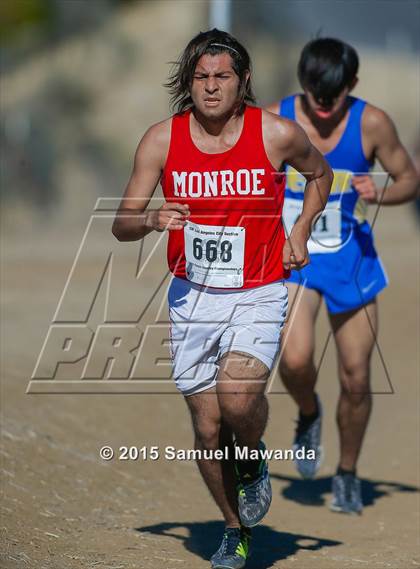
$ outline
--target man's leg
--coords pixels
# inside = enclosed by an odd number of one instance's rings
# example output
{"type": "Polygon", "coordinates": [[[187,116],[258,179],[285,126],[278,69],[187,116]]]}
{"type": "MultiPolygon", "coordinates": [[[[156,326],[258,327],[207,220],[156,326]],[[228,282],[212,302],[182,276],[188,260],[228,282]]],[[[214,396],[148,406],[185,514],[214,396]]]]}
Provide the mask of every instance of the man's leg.
{"type": "MultiPolygon", "coordinates": [[[[217,387],[185,398],[190,410],[195,434],[195,448],[213,450],[227,446],[233,447],[233,435],[239,446],[246,446],[256,450],[267,423],[268,405],[264,391],[269,372],[268,368],[260,361],[248,355],[235,352],[227,353],[221,360],[217,381],[217,387]]],[[[198,465],[203,478],[225,519],[227,527],[240,527],[238,512],[236,487],[237,483],[234,467],[234,455],[232,447],[229,461],[207,460],[199,460],[198,465]]]]}
{"type": "Polygon", "coordinates": [[[251,449],[257,449],[268,420],[268,403],[264,392],[270,371],[264,363],[248,354],[239,352],[229,352],[221,359],[217,385],[217,393],[220,407],[223,418],[230,427],[235,436],[238,446],[245,446],[251,449]]]}
{"type": "MultiPolygon", "coordinates": [[[[204,480],[217,504],[222,512],[226,522],[226,528],[220,547],[212,557],[211,561],[212,567],[243,567],[249,554],[250,530],[241,523],[238,512],[237,479],[234,456],[233,435],[237,442],[256,449],[267,421],[268,405],[264,394],[264,390],[269,371],[263,363],[249,355],[233,352],[227,354],[221,359],[216,388],[186,398],[192,417],[196,439],[196,448],[216,450],[225,446],[230,446],[229,460],[199,460],[198,465],[204,480]]],[[[270,484],[266,478],[262,485],[264,491],[270,484]]],[[[261,498],[254,490],[254,495],[261,498]]]]}
{"type": "Polygon", "coordinates": [[[321,297],[317,291],[289,283],[289,295],[294,295],[294,301],[283,336],[283,352],[280,362],[280,373],[284,384],[299,407],[299,415],[293,445],[295,466],[302,477],[307,478],[313,478],[319,469],[322,460],[321,431],[322,410],[320,402],[315,393],[316,371],[314,360],[314,331],[316,318],[320,307],[321,297]]]}
{"type": "Polygon", "coordinates": [[[236,481],[233,464],[233,439],[231,429],[222,418],[216,389],[212,388],[206,391],[186,397],[186,401],[190,409],[195,436],[195,449],[215,450],[226,446],[230,447],[229,461],[209,460],[197,460],[198,466],[204,480],[216,503],[222,512],[227,527],[240,527],[237,504],[236,481]]]}
{"type": "Polygon", "coordinates": [[[316,381],[316,371],[314,361],[314,328],[321,301],[321,296],[317,291],[298,286],[292,282],[287,285],[289,292],[289,313],[287,323],[283,332],[283,339],[282,356],[280,362],[280,372],[281,378],[286,388],[297,404],[302,415],[310,416],[316,412],[316,403],[314,390],[316,381]]]}
{"type": "Polygon", "coordinates": [[[370,391],[370,360],[377,332],[377,305],[375,300],[367,305],[350,313],[330,315],[331,322],[338,351],[338,366],[341,388],[337,411],[337,421],[340,438],[340,458],[339,467],[345,470],[350,471],[355,469],[370,416],[372,404],[372,399],[370,391]]]}
{"type": "Polygon", "coordinates": [[[237,351],[230,351],[221,360],[217,386],[218,399],[223,419],[231,428],[236,440],[235,444],[238,451],[252,453],[248,456],[235,457],[235,469],[239,491],[238,498],[239,517],[243,525],[247,527],[252,527],[260,522],[267,512],[271,503],[272,494],[267,462],[261,451],[266,449],[261,439],[267,423],[268,415],[268,403],[265,394],[266,381],[270,372],[269,368],[260,360],[248,354],[237,351]],[[255,458],[252,451],[259,451],[255,458]]]}
{"type": "MultiPolygon", "coordinates": [[[[220,546],[211,559],[213,569],[226,568],[239,569],[243,567],[249,554],[250,528],[260,522],[268,510],[272,496],[266,458],[262,452],[265,447],[260,439],[267,423],[268,405],[264,394],[266,383],[278,349],[281,331],[287,312],[287,290],[280,281],[257,289],[246,291],[240,296],[233,294],[213,298],[203,321],[203,326],[213,316],[215,299],[218,303],[218,312],[225,313],[224,322],[230,317],[229,323],[225,325],[218,340],[218,351],[222,356],[219,360],[215,388],[198,394],[186,396],[186,400],[191,412],[196,436],[196,447],[214,450],[227,445],[233,447],[229,460],[215,461],[199,461],[199,467],[205,482],[223,513],[227,526],[220,546]],[[250,457],[237,456],[238,446],[241,451],[255,451],[250,457]]],[[[184,385],[183,377],[177,380],[180,388],[185,387],[191,392],[191,385],[184,385]]],[[[206,364],[215,365],[213,352],[208,351],[211,357],[206,364]]]]}
{"type": "Polygon", "coordinates": [[[338,368],[341,386],[341,390],[337,410],[337,419],[340,441],[340,459],[336,474],[333,479],[333,498],[330,506],[332,510],[347,513],[361,513],[363,507],[360,482],[356,475],[356,466],[366,431],[371,411],[372,401],[370,390],[370,360],[377,332],[377,308],[376,301],[372,301],[367,305],[348,313],[330,316],[338,353],[338,368]]]}

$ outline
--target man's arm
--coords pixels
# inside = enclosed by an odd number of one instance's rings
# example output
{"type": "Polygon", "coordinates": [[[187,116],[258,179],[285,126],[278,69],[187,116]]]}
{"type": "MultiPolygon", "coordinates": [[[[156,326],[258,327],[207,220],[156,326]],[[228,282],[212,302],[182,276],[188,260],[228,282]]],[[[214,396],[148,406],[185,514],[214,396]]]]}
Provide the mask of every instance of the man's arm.
{"type": "Polygon", "coordinates": [[[168,152],[170,136],[170,125],[168,120],[153,126],[149,129],[141,140],[136,150],[133,169],[114,221],[112,231],[115,237],[121,241],[132,241],[142,239],[153,230],[162,231],[166,229],[171,230],[182,229],[185,224],[185,217],[188,213],[188,206],[175,203],[165,203],[160,209],[146,209],[159,182],[168,152]]]}
{"type": "Polygon", "coordinates": [[[384,111],[369,105],[364,112],[362,123],[363,134],[371,143],[374,155],[379,161],[386,172],[391,176],[393,183],[383,191],[377,188],[371,176],[367,175],[354,177],[352,183],[363,199],[370,203],[380,203],[386,205],[397,205],[413,200],[417,196],[420,185],[420,180],[410,156],[400,140],[394,123],[384,111]]]}
{"type": "Polygon", "coordinates": [[[310,142],[306,134],[300,126],[292,122],[290,126],[288,136],[291,140],[287,145],[284,161],[290,165],[304,176],[307,181],[304,194],[303,209],[301,214],[294,227],[298,226],[308,232],[309,236],[312,225],[318,216],[324,209],[329,196],[333,179],[333,173],[328,163],[322,155],[310,142]]]}
{"type": "Polygon", "coordinates": [[[303,129],[296,122],[266,114],[264,122],[268,125],[268,136],[264,136],[267,146],[269,157],[272,163],[280,166],[284,163],[288,163],[305,177],[307,181],[305,192],[302,212],[295,224],[284,250],[283,262],[286,269],[296,269],[301,268],[309,262],[307,244],[313,223],[325,207],[329,196],[333,179],[332,170],[320,152],[312,145],[303,129]]]}

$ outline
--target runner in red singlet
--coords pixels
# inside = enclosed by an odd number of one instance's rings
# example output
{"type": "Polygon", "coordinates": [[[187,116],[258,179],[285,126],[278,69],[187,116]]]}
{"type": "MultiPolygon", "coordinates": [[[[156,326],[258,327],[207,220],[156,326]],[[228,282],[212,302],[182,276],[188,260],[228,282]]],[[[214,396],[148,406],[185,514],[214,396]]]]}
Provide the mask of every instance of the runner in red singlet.
{"type": "MultiPolygon", "coordinates": [[[[194,127],[194,115],[190,109],[172,119],[172,129],[170,146],[161,181],[165,197],[169,203],[182,201],[194,215],[184,232],[171,232],[169,236],[168,258],[169,266],[175,276],[203,284],[199,281],[206,278],[206,284],[213,287],[250,288],[267,284],[284,278],[285,272],[282,261],[282,254],[285,238],[280,220],[283,202],[285,179],[270,162],[264,146],[262,127],[262,109],[246,106],[242,116],[243,125],[236,143],[224,152],[204,152],[194,142],[190,132],[190,126],[194,127]],[[233,255],[237,244],[244,248],[240,266],[240,277],[236,278],[237,264],[229,270],[229,263],[225,262],[222,273],[215,267],[202,267],[197,258],[189,254],[188,241],[202,235],[196,225],[217,226],[239,228],[232,244],[233,255]],[[189,270],[197,273],[196,278],[190,278],[189,270]],[[261,247],[262,239],[267,248],[261,247]]],[[[208,262],[204,254],[203,261],[208,262]]]]}
{"type": "Polygon", "coordinates": [[[280,335],[287,309],[287,292],[282,280],[292,268],[300,268],[308,264],[307,243],[312,223],[327,201],[332,180],[331,169],[297,124],[252,106],[255,101],[250,82],[250,58],[244,47],[228,33],[213,30],[194,37],[184,51],[168,83],[177,113],[171,118],[152,126],[140,141],[135,158],[134,168],[114,223],[113,232],[118,239],[129,241],[141,239],[152,231],[168,231],[168,264],[174,276],[168,294],[174,379],[191,412],[199,469],[226,522],[222,543],[211,559],[212,568],[244,568],[249,553],[250,528],[260,522],[271,503],[271,487],[261,438],[267,424],[268,404],[263,391],[278,350],[280,335]],[[307,189],[302,213],[286,243],[281,218],[284,188],[283,166],[286,162],[306,175],[307,189]],[[159,210],[146,209],[160,180],[167,201],[159,210]],[[222,459],[213,453],[226,448],[222,459]]]}

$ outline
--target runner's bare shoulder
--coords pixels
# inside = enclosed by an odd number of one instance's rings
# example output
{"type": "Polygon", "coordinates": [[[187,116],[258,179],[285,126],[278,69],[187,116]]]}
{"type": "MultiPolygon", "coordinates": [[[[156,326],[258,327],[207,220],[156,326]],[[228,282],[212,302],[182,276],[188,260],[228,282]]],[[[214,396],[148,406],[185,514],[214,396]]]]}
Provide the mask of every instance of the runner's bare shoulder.
{"type": "Polygon", "coordinates": [[[136,156],[140,155],[143,156],[145,155],[153,159],[153,162],[158,162],[162,169],[165,164],[169,149],[170,143],[172,118],[169,118],[154,124],[148,129],[140,141],[136,152],[136,156]]]}
{"type": "Polygon", "coordinates": [[[274,114],[266,110],[262,110],[262,123],[264,143],[267,153],[282,158],[284,153],[288,154],[294,148],[299,148],[308,144],[307,136],[302,128],[294,121],[274,114]]]}
{"type": "Polygon", "coordinates": [[[388,114],[383,110],[368,103],[367,103],[362,116],[362,124],[363,144],[366,156],[371,156],[380,145],[393,140],[398,139],[397,131],[394,123],[388,114]]]}
{"type": "Polygon", "coordinates": [[[364,134],[380,136],[386,134],[391,129],[395,129],[395,125],[389,115],[383,110],[368,103],[367,103],[362,116],[362,127],[364,134]]]}

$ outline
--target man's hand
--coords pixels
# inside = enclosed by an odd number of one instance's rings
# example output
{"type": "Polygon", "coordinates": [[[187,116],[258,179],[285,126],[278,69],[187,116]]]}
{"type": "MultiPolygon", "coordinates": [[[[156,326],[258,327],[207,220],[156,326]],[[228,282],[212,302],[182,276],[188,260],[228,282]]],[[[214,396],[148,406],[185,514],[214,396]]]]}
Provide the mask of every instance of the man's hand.
{"type": "Polygon", "coordinates": [[[307,246],[307,242],[309,237],[309,231],[304,227],[300,226],[298,221],[293,228],[289,238],[286,241],[283,251],[283,265],[286,270],[299,270],[310,263],[307,246]]]}
{"type": "Polygon", "coordinates": [[[370,175],[359,175],[353,177],[351,182],[353,186],[362,198],[368,203],[373,204],[377,204],[380,192],[370,175]]]}
{"type": "Polygon", "coordinates": [[[156,210],[151,210],[147,211],[146,226],[157,231],[172,230],[181,230],[186,224],[190,213],[189,206],[182,204],[169,202],[166,203],[160,208],[156,210]]]}

